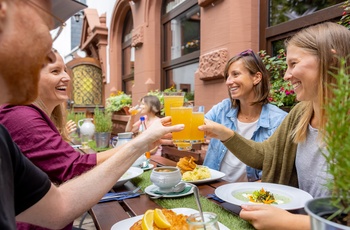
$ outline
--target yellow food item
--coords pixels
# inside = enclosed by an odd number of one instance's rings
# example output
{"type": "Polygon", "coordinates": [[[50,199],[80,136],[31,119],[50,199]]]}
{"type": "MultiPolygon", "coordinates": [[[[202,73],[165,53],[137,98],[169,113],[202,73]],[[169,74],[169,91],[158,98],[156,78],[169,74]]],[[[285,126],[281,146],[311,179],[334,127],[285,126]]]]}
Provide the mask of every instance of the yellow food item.
{"type": "Polygon", "coordinates": [[[166,218],[162,211],[159,209],[155,209],[154,212],[154,223],[155,223],[157,227],[162,228],[167,228],[171,227],[171,224],[169,222],[166,218]]]}
{"type": "Polygon", "coordinates": [[[182,176],[182,180],[187,181],[194,181],[198,180],[207,179],[211,177],[211,176],[210,172],[208,168],[204,166],[199,166],[201,167],[196,167],[193,171],[189,171],[185,172],[182,176]]]}
{"type": "Polygon", "coordinates": [[[141,224],[142,230],[153,230],[154,228],[153,229],[154,215],[154,210],[147,210],[142,219],[142,223],[141,224]]]}
{"type": "MultiPolygon", "coordinates": [[[[166,209],[162,209],[161,211],[171,226],[167,228],[162,228],[158,227],[153,221],[153,230],[188,230],[189,228],[188,224],[186,221],[186,219],[188,216],[181,214],[177,214],[171,210],[166,209]]],[[[146,212],[143,218],[140,220],[136,222],[135,222],[133,226],[131,226],[130,230],[144,230],[142,225],[143,223],[143,219],[144,219],[147,212],[146,212]]],[[[149,210],[152,211],[154,210],[149,210]]],[[[154,217],[155,213],[153,216],[154,217]]]]}
{"type": "Polygon", "coordinates": [[[182,174],[183,174],[188,171],[191,171],[195,169],[197,165],[194,160],[195,160],[191,155],[190,157],[186,157],[180,158],[178,164],[177,162],[177,167],[180,169],[182,174]]]}

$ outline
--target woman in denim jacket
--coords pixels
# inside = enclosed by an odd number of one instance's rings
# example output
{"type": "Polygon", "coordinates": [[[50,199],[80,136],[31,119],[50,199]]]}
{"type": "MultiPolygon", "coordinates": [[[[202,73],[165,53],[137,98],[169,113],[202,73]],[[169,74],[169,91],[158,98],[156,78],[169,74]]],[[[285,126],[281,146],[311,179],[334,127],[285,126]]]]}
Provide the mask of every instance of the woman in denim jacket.
{"type": "MultiPolygon", "coordinates": [[[[208,119],[221,124],[239,133],[246,138],[261,142],[268,138],[275,130],[283,120],[287,113],[275,106],[268,103],[269,87],[269,75],[261,59],[251,50],[246,50],[230,59],[225,68],[226,84],[228,88],[229,97],[213,107],[205,116],[208,119]]],[[[222,178],[230,182],[256,181],[261,179],[262,171],[247,166],[239,160],[232,154],[227,154],[229,152],[219,139],[211,139],[203,164],[210,168],[224,172],[226,176],[222,178]]]]}

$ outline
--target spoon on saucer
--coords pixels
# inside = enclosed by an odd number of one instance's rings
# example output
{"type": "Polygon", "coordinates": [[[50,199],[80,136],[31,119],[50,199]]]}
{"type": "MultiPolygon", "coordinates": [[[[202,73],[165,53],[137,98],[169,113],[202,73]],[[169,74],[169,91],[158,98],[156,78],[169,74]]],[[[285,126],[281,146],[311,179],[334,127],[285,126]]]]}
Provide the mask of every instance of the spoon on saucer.
{"type": "Polygon", "coordinates": [[[165,193],[161,195],[150,196],[150,199],[157,199],[161,198],[170,193],[177,193],[181,192],[185,189],[186,185],[186,184],[182,182],[178,184],[173,188],[172,189],[170,192],[165,193]]]}

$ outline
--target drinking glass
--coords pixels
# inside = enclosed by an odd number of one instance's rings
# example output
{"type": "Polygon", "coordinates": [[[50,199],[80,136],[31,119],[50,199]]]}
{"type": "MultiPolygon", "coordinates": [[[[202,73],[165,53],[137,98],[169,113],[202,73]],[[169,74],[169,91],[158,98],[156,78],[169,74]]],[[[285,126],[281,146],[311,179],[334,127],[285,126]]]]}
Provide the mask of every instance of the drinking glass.
{"type": "Polygon", "coordinates": [[[191,150],[192,146],[191,141],[191,129],[192,115],[192,111],[193,107],[187,106],[183,106],[179,107],[171,105],[170,110],[171,115],[172,119],[172,125],[180,124],[184,124],[185,126],[183,130],[179,132],[173,132],[172,134],[172,138],[173,142],[178,148],[178,150],[191,150]]]}
{"type": "Polygon", "coordinates": [[[132,115],[136,115],[137,114],[141,111],[141,109],[140,105],[137,105],[129,109],[129,113],[132,115]]]}
{"type": "Polygon", "coordinates": [[[170,106],[174,107],[178,107],[183,106],[184,100],[184,98],[185,92],[165,92],[163,93],[164,103],[164,108],[165,116],[170,116],[170,106]]]}
{"type": "Polygon", "coordinates": [[[189,230],[204,230],[202,229],[211,230],[218,230],[220,229],[218,225],[218,218],[216,214],[211,212],[203,212],[204,221],[203,221],[201,216],[200,213],[196,213],[189,216],[186,220],[189,225],[189,230]]]}
{"type": "Polygon", "coordinates": [[[194,106],[192,112],[191,131],[190,135],[190,139],[192,144],[200,143],[204,143],[205,138],[204,137],[204,131],[202,131],[198,130],[198,126],[203,125],[204,123],[204,106],[194,106]]]}
{"type": "Polygon", "coordinates": [[[83,133],[80,134],[81,144],[82,144],[81,149],[89,149],[88,143],[91,139],[89,134],[81,134],[83,133]]]}

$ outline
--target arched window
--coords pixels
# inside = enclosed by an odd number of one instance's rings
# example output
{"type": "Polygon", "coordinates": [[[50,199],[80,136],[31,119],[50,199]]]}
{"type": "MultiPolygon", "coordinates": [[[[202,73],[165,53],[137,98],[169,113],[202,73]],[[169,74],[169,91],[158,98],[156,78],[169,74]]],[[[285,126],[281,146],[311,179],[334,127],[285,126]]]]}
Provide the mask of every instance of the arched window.
{"type": "Polygon", "coordinates": [[[127,94],[131,94],[134,77],[134,53],[133,55],[134,50],[131,46],[132,36],[133,23],[132,14],[131,10],[129,10],[125,18],[124,27],[123,26],[122,48],[122,90],[127,94]]]}
{"type": "Polygon", "coordinates": [[[163,39],[162,67],[163,71],[162,78],[163,87],[166,88],[173,86],[184,91],[189,93],[194,91],[194,75],[198,67],[200,51],[200,10],[197,0],[164,0],[162,8],[162,33],[163,39]]]}

